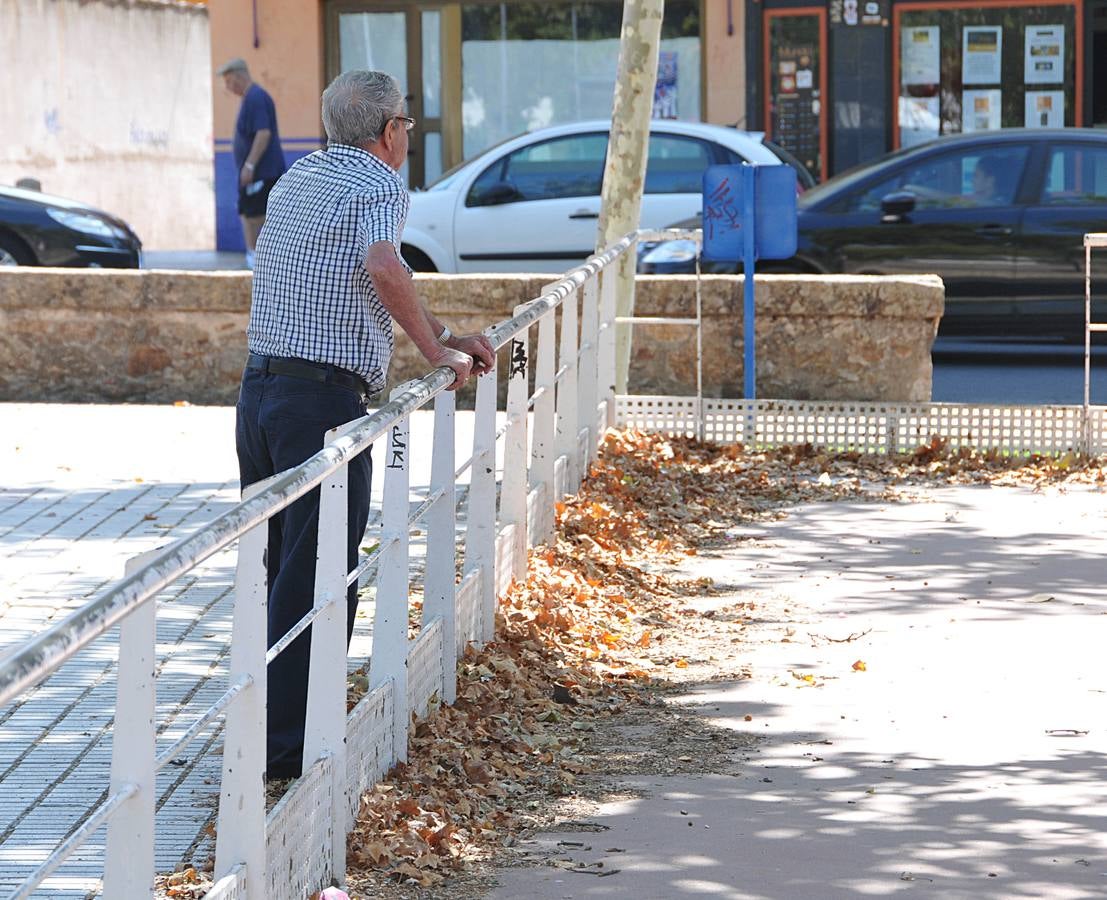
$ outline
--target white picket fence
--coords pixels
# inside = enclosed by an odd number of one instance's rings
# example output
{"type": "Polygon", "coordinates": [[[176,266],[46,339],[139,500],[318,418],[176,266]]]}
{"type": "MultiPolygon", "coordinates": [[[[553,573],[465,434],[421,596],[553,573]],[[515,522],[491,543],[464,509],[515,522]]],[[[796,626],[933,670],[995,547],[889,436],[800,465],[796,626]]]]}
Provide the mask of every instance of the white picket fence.
{"type": "Polygon", "coordinates": [[[223,764],[216,841],[215,885],[208,897],[298,900],[345,877],[345,846],[361,794],[406,754],[412,713],[423,714],[434,696],[449,704],[455,698],[457,657],[469,643],[482,644],[493,636],[495,601],[514,579],[525,576],[528,547],[553,534],[555,500],[578,488],[605,428],[614,422],[616,291],[633,276],[637,238],[633,233],[570,272],[487,333],[497,349],[508,346],[506,421],[497,431],[499,371],[477,381],[472,455],[459,466],[455,456],[455,409],[448,368],[399,387],[379,411],[330,432],[325,447],[305,463],[248,489],[240,503],[193,535],[131,561],[126,576],[0,662],[0,707],[18,697],[117,624],[120,628],[118,680],[109,790],[106,798],[10,897],[25,898],[89,838],[107,824],[103,894],[109,898],[151,897],[154,889],[155,775],[191,741],[223,720],[223,764]],[[228,686],[219,699],[171,746],[156,754],[155,631],[157,594],[237,539],[238,553],[228,686]],[[317,486],[321,492],[315,607],[267,651],[265,550],[269,518],[317,486]],[[266,665],[311,626],[311,660],[303,775],[267,815],[264,797],[266,665]],[[384,494],[378,546],[351,572],[346,567],[347,463],[383,437],[384,494]],[[346,587],[372,570],[377,573],[368,692],[347,716],[346,702],[346,632],[346,587]],[[410,415],[434,401],[434,429],[429,496],[413,513],[409,505],[410,415]],[[409,641],[410,535],[417,526],[427,533],[422,618],[417,638],[409,641]],[[458,479],[469,473],[460,579],[457,542],[458,479]],[[502,484],[497,485],[497,445],[503,440],[502,484]]]}

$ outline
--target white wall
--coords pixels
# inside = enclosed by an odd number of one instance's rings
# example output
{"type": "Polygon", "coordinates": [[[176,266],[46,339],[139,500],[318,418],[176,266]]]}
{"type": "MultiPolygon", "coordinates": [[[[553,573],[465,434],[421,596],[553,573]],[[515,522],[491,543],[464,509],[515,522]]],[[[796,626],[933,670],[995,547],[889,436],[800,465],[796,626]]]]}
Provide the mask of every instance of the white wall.
{"type": "Polygon", "coordinates": [[[167,0],[0,0],[0,67],[4,87],[0,101],[0,183],[11,184],[23,176],[39,179],[45,192],[84,201],[127,219],[149,249],[200,249],[214,246],[214,213],[211,92],[212,86],[209,22],[206,8],[167,0]]]}

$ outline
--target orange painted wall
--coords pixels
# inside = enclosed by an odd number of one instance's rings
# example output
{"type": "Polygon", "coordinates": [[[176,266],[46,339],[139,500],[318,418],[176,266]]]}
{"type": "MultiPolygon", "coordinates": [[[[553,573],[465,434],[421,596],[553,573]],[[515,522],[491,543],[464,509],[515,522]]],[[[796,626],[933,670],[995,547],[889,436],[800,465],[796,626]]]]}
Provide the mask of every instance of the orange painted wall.
{"type": "MultiPolygon", "coordinates": [[[[211,26],[213,71],[230,58],[240,56],[246,60],[253,78],[271,94],[275,102],[282,139],[287,143],[291,141],[299,144],[304,138],[318,138],[322,133],[319,111],[324,76],[322,7],[319,0],[257,0],[259,48],[253,48],[253,4],[248,0],[212,0],[208,5],[211,26]]],[[[220,78],[213,75],[213,119],[215,140],[232,138],[240,99],[226,91],[220,78]]]]}
{"type": "Polygon", "coordinates": [[[745,126],[746,105],[745,100],[745,0],[730,0],[733,35],[727,35],[727,0],[704,0],[704,25],[701,37],[704,55],[705,83],[705,101],[704,120],[711,123],[745,126]]]}

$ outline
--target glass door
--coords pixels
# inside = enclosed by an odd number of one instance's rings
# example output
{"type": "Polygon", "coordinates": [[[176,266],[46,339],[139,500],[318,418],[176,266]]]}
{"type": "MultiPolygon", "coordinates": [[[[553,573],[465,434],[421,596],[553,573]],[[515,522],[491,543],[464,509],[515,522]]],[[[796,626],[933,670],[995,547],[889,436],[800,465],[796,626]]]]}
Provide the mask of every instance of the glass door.
{"type": "Polygon", "coordinates": [[[400,173],[411,187],[422,187],[443,171],[442,104],[442,13],[439,9],[421,9],[411,5],[398,5],[388,8],[375,3],[370,11],[367,3],[341,0],[327,5],[327,48],[328,80],[342,72],[357,68],[385,71],[399,79],[410,113],[418,122],[411,136],[409,156],[400,173]]]}

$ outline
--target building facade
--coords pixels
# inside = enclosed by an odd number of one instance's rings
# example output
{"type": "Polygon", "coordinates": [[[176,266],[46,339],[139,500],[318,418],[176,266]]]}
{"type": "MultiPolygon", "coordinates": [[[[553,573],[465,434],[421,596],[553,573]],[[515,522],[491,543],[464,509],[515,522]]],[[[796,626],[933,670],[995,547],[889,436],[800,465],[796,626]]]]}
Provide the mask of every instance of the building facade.
{"type": "MultiPolygon", "coordinates": [[[[942,135],[986,128],[1107,125],[1107,0],[667,0],[662,37],[658,115],[764,130],[822,179],[891,150],[942,135]]],[[[319,100],[324,85],[341,71],[360,66],[396,73],[407,90],[410,114],[418,120],[404,174],[413,187],[423,187],[452,166],[500,140],[531,128],[610,115],[621,25],[622,0],[213,0],[210,4],[213,66],[240,55],[276,101],[285,151],[290,160],[322,146],[319,100]]],[[[236,180],[230,152],[237,101],[214,80],[215,170],[218,244],[223,250],[242,245],[235,207],[236,180]]]]}
{"type": "Polygon", "coordinates": [[[748,104],[752,121],[805,162],[816,177],[821,179],[900,147],[907,147],[944,134],[1017,127],[1107,126],[1107,0],[836,0],[815,4],[800,0],[766,0],[746,3],[748,104]]]}
{"type": "MultiPolygon", "coordinates": [[[[253,3],[216,0],[210,3],[213,66],[237,55],[247,59],[254,78],[274,96],[286,156],[291,160],[322,145],[319,98],[327,81],[348,68],[371,68],[395,73],[406,89],[410,114],[418,120],[404,174],[413,188],[426,185],[452,166],[501,140],[537,127],[610,116],[617,64],[622,13],[622,0],[307,0],[257,0],[253,3]]],[[[662,39],[658,114],[677,119],[744,125],[746,97],[742,0],[667,0],[662,39]]],[[[230,153],[237,102],[216,79],[214,90],[215,156],[218,242],[221,250],[241,246],[240,229],[234,212],[236,180],[230,153]]]]}

